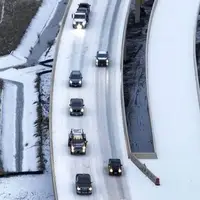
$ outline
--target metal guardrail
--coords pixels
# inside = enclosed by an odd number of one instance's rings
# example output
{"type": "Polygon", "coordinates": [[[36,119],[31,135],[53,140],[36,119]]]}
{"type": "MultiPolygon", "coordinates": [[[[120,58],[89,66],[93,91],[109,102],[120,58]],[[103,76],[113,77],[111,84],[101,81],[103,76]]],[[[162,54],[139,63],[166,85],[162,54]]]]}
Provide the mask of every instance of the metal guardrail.
{"type": "Polygon", "coordinates": [[[59,46],[60,44],[60,40],[63,30],[66,20],[68,15],[69,9],[72,3],[72,0],[68,0],[65,12],[61,23],[59,33],[57,38],[55,52],[53,64],[52,75],[52,82],[51,87],[50,102],[49,119],[49,125],[50,141],[51,153],[50,151],[51,157],[50,161],[51,160],[52,178],[53,183],[54,195],[55,199],[58,200],[57,188],[56,183],[54,164],[53,148],[52,133],[52,112],[53,96],[54,84],[55,74],[55,70],[57,59],[59,46]]]}
{"type": "MultiPolygon", "coordinates": [[[[123,85],[123,66],[124,56],[125,40],[127,27],[129,14],[130,10],[131,0],[129,0],[129,12],[127,12],[126,19],[125,19],[123,36],[121,58],[121,97],[121,101],[122,113],[124,133],[126,142],[128,157],[138,168],[141,172],[145,175],[156,185],[160,185],[160,179],[149,170],[146,165],[140,162],[136,156],[136,155],[139,157],[145,157],[147,158],[152,156],[152,154],[147,153],[143,153],[135,154],[131,152],[130,143],[127,127],[126,117],[125,110],[124,96],[123,85]]],[[[157,4],[155,2],[154,4],[152,10],[151,17],[150,15],[149,27],[150,27],[153,15],[153,13],[155,9],[157,4]]],[[[154,1],[156,2],[158,1],[154,1]]]]}

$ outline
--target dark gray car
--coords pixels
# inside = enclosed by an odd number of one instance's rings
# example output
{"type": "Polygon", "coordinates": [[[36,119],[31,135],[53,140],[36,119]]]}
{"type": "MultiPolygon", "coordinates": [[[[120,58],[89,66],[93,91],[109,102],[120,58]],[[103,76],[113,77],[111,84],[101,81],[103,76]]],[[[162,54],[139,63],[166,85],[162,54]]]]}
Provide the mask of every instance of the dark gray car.
{"type": "Polygon", "coordinates": [[[77,174],[76,177],[76,190],[77,194],[87,195],[91,195],[92,193],[92,185],[91,178],[90,174],[77,174]]]}
{"type": "Polygon", "coordinates": [[[84,112],[84,103],[83,99],[79,98],[74,98],[70,99],[69,109],[71,117],[72,116],[83,116],[84,112]]]}
{"type": "Polygon", "coordinates": [[[87,3],[82,3],[78,4],[78,9],[81,8],[87,9],[88,15],[90,13],[90,9],[91,5],[87,3]]]}
{"type": "Polygon", "coordinates": [[[69,86],[72,87],[81,87],[82,85],[82,79],[83,79],[82,75],[80,71],[75,71],[75,70],[71,72],[69,78],[69,86]]]}

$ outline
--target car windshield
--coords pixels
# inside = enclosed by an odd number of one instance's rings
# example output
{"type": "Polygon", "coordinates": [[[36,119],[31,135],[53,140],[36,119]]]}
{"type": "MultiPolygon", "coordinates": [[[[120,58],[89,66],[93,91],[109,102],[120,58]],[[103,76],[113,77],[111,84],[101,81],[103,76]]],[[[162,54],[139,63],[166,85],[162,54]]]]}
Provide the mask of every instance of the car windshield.
{"type": "Polygon", "coordinates": [[[98,53],[97,57],[102,58],[107,58],[107,54],[105,53],[98,53]]]}
{"type": "Polygon", "coordinates": [[[112,160],[111,163],[112,165],[119,166],[120,165],[120,161],[118,160],[112,160]]]}
{"type": "Polygon", "coordinates": [[[74,18],[77,19],[85,19],[85,14],[75,14],[74,18]]]}
{"type": "Polygon", "coordinates": [[[75,106],[82,106],[82,101],[72,101],[72,105],[75,106]]]}
{"type": "Polygon", "coordinates": [[[72,79],[80,79],[81,75],[80,77],[80,74],[76,73],[72,73],[71,76],[72,79]]]}
{"type": "Polygon", "coordinates": [[[84,140],[82,139],[77,139],[73,138],[72,140],[72,144],[77,144],[78,143],[80,145],[84,145],[84,140]]]}
{"type": "Polygon", "coordinates": [[[81,184],[87,183],[91,181],[90,180],[89,177],[82,177],[84,176],[80,177],[79,178],[78,182],[81,184]]]}
{"type": "Polygon", "coordinates": [[[78,8],[78,11],[83,12],[87,12],[87,9],[85,8],[78,8]]]}

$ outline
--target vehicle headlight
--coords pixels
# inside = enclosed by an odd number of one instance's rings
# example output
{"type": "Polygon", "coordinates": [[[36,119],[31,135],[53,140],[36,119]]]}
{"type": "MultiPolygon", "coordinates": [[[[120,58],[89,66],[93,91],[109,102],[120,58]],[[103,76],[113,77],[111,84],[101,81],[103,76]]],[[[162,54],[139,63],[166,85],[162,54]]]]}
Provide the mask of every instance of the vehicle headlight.
{"type": "Polygon", "coordinates": [[[71,146],[71,151],[74,152],[74,146],[71,146]]]}
{"type": "Polygon", "coordinates": [[[109,171],[112,173],[113,171],[112,167],[109,171]]]}
{"type": "Polygon", "coordinates": [[[121,169],[119,167],[118,172],[121,173],[121,169]]]}
{"type": "Polygon", "coordinates": [[[83,153],[84,151],[85,153],[86,148],[84,145],[82,148],[83,153]]]}
{"type": "Polygon", "coordinates": [[[78,29],[82,29],[82,27],[79,23],[77,26],[78,29]]]}
{"type": "Polygon", "coordinates": [[[79,187],[77,187],[77,190],[81,190],[81,188],[79,187]]]}
{"type": "Polygon", "coordinates": [[[83,21],[82,24],[84,27],[86,25],[86,21],[83,21]]]}
{"type": "Polygon", "coordinates": [[[70,108],[70,112],[73,112],[73,110],[74,109],[70,108]]]}
{"type": "Polygon", "coordinates": [[[83,82],[80,80],[79,83],[80,84],[83,82]]]}
{"type": "Polygon", "coordinates": [[[72,83],[71,79],[70,81],[69,81],[71,85],[72,83]]]}
{"type": "Polygon", "coordinates": [[[81,112],[84,112],[84,109],[82,107],[81,112]]]}
{"type": "Polygon", "coordinates": [[[108,59],[106,61],[108,64],[108,59]]]}
{"type": "Polygon", "coordinates": [[[74,20],[73,22],[74,26],[76,23],[74,20]]]}
{"type": "Polygon", "coordinates": [[[90,187],[89,190],[92,191],[92,187],[90,187]]]}

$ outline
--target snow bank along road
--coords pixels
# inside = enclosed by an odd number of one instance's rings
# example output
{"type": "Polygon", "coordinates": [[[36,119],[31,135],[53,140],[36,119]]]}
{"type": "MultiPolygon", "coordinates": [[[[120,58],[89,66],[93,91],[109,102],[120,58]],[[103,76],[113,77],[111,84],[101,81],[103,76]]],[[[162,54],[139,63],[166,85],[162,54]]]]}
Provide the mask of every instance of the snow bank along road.
{"type": "Polygon", "coordinates": [[[151,199],[180,199],[184,200],[193,199],[199,199],[200,195],[198,191],[200,182],[200,175],[193,167],[200,165],[200,159],[199,155],[200,149],[200,126],[199,91],[195,53],[196,24],[199,10],[200,0],[185,0],[184,2],[180,0],[160,0],[155,3],[155,10],[152,17],[152,24],[149,32],[149,36],[147,46],[147,75],[149,106],[151,117],[153,130],[156,142],[156,149],[159,160],[153,161],[147,161],[147,164],[157,173],[162,177],[163,186],[158,189],[147,185],[147,182],[142,182],[138,179],[133,185],[135,193],[135,197],[139,197],[140,200],[151,199]],[[139,193],[141,186],[143,191],[139,193]]]}

